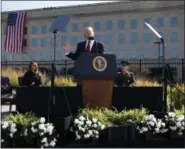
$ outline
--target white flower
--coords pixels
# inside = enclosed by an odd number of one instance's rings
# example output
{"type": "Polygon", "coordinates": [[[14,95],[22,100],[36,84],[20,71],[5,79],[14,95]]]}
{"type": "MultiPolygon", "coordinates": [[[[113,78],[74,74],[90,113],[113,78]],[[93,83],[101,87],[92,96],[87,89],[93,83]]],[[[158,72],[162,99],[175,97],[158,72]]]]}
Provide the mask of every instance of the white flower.
{"type": "Polygon", "coordinates": [[[183,121],[184,119],[184,115],[180,115],[179,117],[178,115],[177,121],[183,121]]]}
{"type": "Polygon", "coordinates": [[[54,128],[54,126],[50,125],[49,125],[46,130],[48,131],[46,132],[52,132],[54,128]]]}
{"type": "Polygon", "coordinates": [[[24,134],[24,136],[27,136],[28,135],[28,131],[29,130],[25,129],[24,134]]]}
{"type": "Polygon", "coordinates": [[[9,125],[3,124],[2,127],[2,129],[6,129],[8,126],[9,125]]]}
{"type": "Polygon", "coordinates": [[[73,128],[71,127],[70,126],[70,131],[73,132],[73,128]]]}
{"type": "Polygon", "coordinates": [[[79,125],[84,125],[84,122],[80,121],[79,120],[79,125]]]}
{"type": "Polygon", "coordinates": [[[178,128],[175,126],[170,126],[171,131],[172,130],[176,130],[178,128]]]}
{"type": "Polygon", "coordinates": [[[46,147],[50,146],[49,145],[47,141],[44,145],[46,147]]]}
{"type": "Polygon", "coordinates": [[[12,125],[14,123],[11,121],[7,121],[9,125],[12,125]]]}
{"type": "Polygon", "coordinates": [[[145,132],[149,131],[148,130],[148,128],[146,127],[142,127],[142,131],[145,132]]]}
{"type": "Polygon", "coordinates": [[[98,131],[94,130],[94,133],[98,135],[100,133],[98,131]]]}
{"type": "Polygon", "coordinates": [[[80,121],[84,121],[86,119],[82,116],[80,116],[79,119],[80,121]]]}
{"type": "Polygon", "coordinates": [[[182,132],[178,132],[178,135],[183,135],[183,133],[182,132]]]}
{"type": "Polygon", "coordinates": [[[98,125],[101,126],[101,124],[102,123],[98,122],[98,125]]]}
{"type": "Polygon", "coordinates": [[[33,128],[35,127],[31,127],[31,131],[34,133],[38,132],[36,131],[38,130],[33,128]]]}
{"type": "Polygon", "coordinates": [[[45,134],[42,132],[41,131],[40,136],[43,136],[45,134]]]}
{"type": "Polygon", "coordinates": [[[40,123],[45,123],[45,118],[43,117],[40,118],[40,123]]]}
{"type": "Polygon", "coordinates": [[[76,139],[80,140],[81,138],[81,136],[80,135],[76,135],[76,139]]]}
{"type": "Polygon", "coordinates": [[[4,141],[4,139],[1,139],[1,143],[5,142],[4,141]]]}
{"type": "Polygon", "coordinates": [[[153,114],[150,114],[147,118],[148,120],[152,120],[156,118],[155,117],[153,114]]]}
{"type": "Polygon", "coordinates": [[[181,123],[179,122],[177,122],[176,125],[177,127],[181,127],[181,123]]]}
{"type": "Polygon", "coordinates": [[[10,128],[10,132],[13,133],[14,133],[18,130],[15,128],[10,128]]]}
{"type": "Polygon", "coordinates": [[[140,131],[141,135],[143,132],[141,129],[140,131]]]}
{"type": "Polygon", "coordinates": [[[38,126],[40,130],[44,130],[45,129],[45,125],[43,124],[39,124],[39,126],[38,126]]]}
{"type": "Polygon", "coordinates": [[[105,125],[101,125],[100,128],[101,130],[105,129],[105,125]]]}
{"type": "Polygon", "coordinates": [[[79,122],[78,118],[77,120],[76,118],[74,121],[75,124],[78,124],[79,122]]]}
{"type": "Polygon", "coordinates": [[[13,137],[13,133],[11,133],[9,134],[12,139],[13,137]]]}
{"type": "Polygon", "coordinates": [[[57,144],[53,141],[51,141],[49,145],[53,147],[57,144]]]}
{"type": "Polygon", "coordinates": [[[184,126],[181,126],[181,130],[184,130],[185,128],[184,126]]]}
{"type": "Polygon", "coordinates": [[[163,121],[161,124],[162,127],[165,127],[166,125],[163,121]]]}
{"type": "Polygon", "coordinates": [[[47,142],[47,138],[45,136],[41,141],[41,143],[46,143],[47,142]]]}
{"type": "Polygon", "coordinates": [[[159,133],[159,128],[155,128],[156,133],[159,133]]]}
{"type": "Polygon", "coordinates": [[[96,128],[97,128],[97,124],[94,124],[93,127],[96,128]]]}
{"type": "Polygon", "coordinates": [[[91,135],[88,134],[84,135],[84,138],[89,138],[90,136],[91,135]]]}
{"type": "Polygon", "coordinates": [[[99,138],[99,135],[95,135],[95,138],[99,138]]]}
{"type": "Polygon", "coordinates": [[[17,127],[15,126],[17,125],[13,123],[11,126],[13,128],[17,127]]]}
{"type": "Polygon", "coordinates": [[[98,120],[96,118],[92,118],[93,123],[96,123],[98,120]]]}
{"type": "Polygon", "coordinates": [[[80,131],[85,132],[85,129],[83,128],[80,129],[82,130],[80,131]]]}
{"type": "Polygon", "coordinates": [[[85,122],[87,123],[86,124],[89,126],[93,123],[89,120],[85,122]]]}
{"type": "Polygon", "coordinates": [[[159,132],[164,133],[165,133],[169,130],[167,129],[163,129],[159,132]]]}
{"type": "Polygon", "coordinates": [[[56,142],[57,141],[55,137],[54,139],[52,140],[56,142]]]}
{"type": "Polygon", "coordinates": [[[160,128],[161,127],[161,123],[159,121],[156,125],[157,128],[160,128]]]}
{"type": "Polygon", "coordinates": [[[173,118],[174,116],[175,118],[175,113],[174,112],[170,112],[169,111],[168,116],[173,118]]]}
{"type": "Polygon", "coordinates": [[[153,127],[155,124],[153,121],[150,121],[149,124],[150,125],[153,127]]]}
{"type": "Polygon", "coordinates": [[[92,130],[89,130],[88,133],[90,135],[92,135],[92,130]]]}

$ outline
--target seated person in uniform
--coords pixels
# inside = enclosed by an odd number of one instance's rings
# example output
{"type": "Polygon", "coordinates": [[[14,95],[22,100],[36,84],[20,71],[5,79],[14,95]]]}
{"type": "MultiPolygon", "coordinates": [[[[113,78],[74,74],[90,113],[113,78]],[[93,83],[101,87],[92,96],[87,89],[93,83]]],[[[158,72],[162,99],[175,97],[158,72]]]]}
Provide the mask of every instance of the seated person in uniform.
{"type": "Polygon", "coordinates": [[[41,76],[41,75],[38,71],[38,66],[36,62],[32,61],[29,65],[29,70],[24,74],[23,81],[23,86],[30,86],[37,87],[42,85],[41,76]]]}
{"type": "Polygon", "coordinates": [[[133,73],[128,71],[130,63],[125,61],[122,61],[121,64],[122,66],[121,71],[117,76],[115,82],[115,86],[122,87],[131,87],[135,85],[135,77],[133,73]]]}

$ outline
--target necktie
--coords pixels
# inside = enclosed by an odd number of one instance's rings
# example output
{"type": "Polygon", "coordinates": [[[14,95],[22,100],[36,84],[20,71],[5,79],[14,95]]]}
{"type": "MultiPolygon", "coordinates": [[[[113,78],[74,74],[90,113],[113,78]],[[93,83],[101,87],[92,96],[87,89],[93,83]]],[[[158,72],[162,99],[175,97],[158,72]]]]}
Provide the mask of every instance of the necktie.
{"type": "Polygon", "coordinates": [[[85,50],[86,52],[90,52],[90,41],[89,39],[88,44],[85,50]]]}

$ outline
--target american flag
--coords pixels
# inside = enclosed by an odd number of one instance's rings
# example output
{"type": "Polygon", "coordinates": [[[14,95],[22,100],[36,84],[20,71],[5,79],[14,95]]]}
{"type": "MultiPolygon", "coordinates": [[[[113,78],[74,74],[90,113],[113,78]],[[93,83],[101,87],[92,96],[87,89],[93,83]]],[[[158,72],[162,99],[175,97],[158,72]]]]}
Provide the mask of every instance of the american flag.
{"type": "Polygon", "coordinates": [[[24,32],[25,22],[26,12],[21,12],[17,13],[9,13],[8,16],[7,29],[5,43],[5,52],[9,52],[22,53],[23,49],[24,32]]]}

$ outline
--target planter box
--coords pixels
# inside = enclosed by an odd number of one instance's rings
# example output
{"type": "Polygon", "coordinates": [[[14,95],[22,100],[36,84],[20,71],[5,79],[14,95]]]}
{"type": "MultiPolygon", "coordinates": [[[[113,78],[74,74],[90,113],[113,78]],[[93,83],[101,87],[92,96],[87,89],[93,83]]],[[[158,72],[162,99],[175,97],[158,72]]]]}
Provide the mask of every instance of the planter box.
{"type": "Polygon", "coordinates": [[[110,127],[104,130],[100,136],[99,141],[100,144],[118,145],[122,145],[126,144],[125,145],[130,143],[136,140],[137,140],[139,134],[138,133],[135,127],[136,126],[128,125],[120,125],[122,126],[118,126],[110,127]]]}

